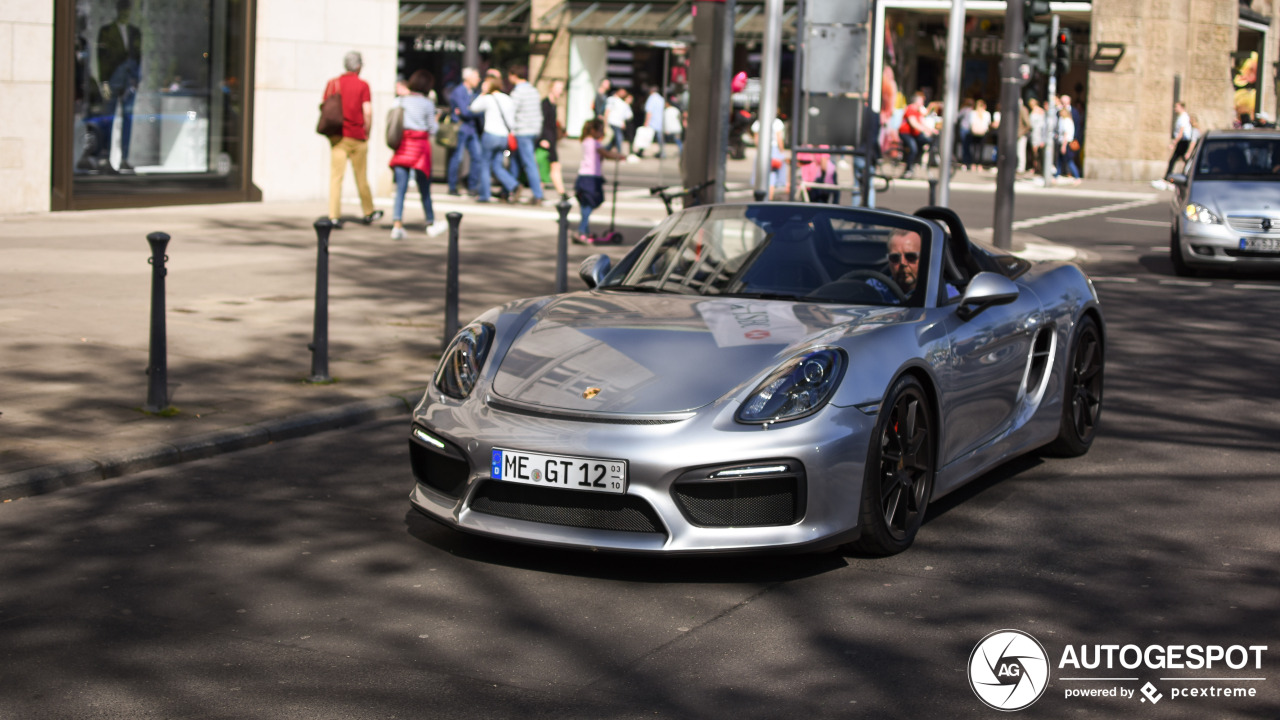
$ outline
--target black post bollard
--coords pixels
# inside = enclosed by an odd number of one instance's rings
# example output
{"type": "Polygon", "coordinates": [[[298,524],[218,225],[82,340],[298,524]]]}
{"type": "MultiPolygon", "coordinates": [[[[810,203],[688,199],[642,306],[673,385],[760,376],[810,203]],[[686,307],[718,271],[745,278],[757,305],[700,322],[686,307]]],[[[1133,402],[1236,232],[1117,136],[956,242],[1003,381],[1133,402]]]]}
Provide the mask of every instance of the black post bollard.
{"type": "Polygon", "coordinates": [[[928,178],[928,205],[932,206],[936,205],[936,197],[937,187],[939,182],[938,179],[932,178],[928,178]]]}
{"type": "Polygon", "coordinates": [[[556,293],[565,293],[568,289],[567,271],[568,257],[568,214],[572,206],[566,197],[556,205],[559,216],[559,228],[557,244],[556,293]]]}
{"type": "Polygon", "coordinates": [[[165,311],[165,277],[167,273],[164,265],[168,258],[164,251],[171,238],[168,234],[161,232],[152,232],[146,238],[152,249],[152,256],[147,260],[152,266],[151,308],[149,365],[146,371],[149,377],[147,400],[144,408],[147,412],[158,413],[166,410],[169,406],[167,391],[167,345],[165,311]]]}
{"type": "Polygon", "coordinates": [[[314,222],[318,243],[313,341],[308,347],[312,353],[311,373],[307,380],[312,383],[324,383],[331,382],[328,365],[328,315],[327,311],[328,291],[328,269],[329,237],[334,225],[329,218],[320,218],[314,222]]]}
{"type": "Polygon", "coordinates": [[[458,253],[459,229],[463,214],[456,212],[450,212],[445,216],[449,224],[445,309],[444,332],[442,348],[446,348],[458,331],[459,325],[458,317],[459,291],[459,260],[458,253]]]}

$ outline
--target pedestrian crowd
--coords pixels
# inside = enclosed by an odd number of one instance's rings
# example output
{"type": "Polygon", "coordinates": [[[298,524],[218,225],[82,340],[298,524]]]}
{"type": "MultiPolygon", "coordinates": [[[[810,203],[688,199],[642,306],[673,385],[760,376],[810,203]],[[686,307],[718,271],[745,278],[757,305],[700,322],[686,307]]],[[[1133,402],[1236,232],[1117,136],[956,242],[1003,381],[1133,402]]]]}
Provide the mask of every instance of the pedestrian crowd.
{"type": "MultiPolygon", "coordinates": [[[[417,183],[429,237],[441,234],[448,226],[434,217],[430,189],[433,143],[447,150],[446,177],[448,195],[468,195],[481,204],[497,200],[516,204],[523,189],[531,191],[527,205],[543,205],[546,183],[563,199],[568,199],[557,144],[566,136],[559,115],[565,89],[564,80],[549,81],[545,97],[530,82],[527,66],[515,63],[505,71],[463,67],[455,84],[445,88],[443,105],[438,102],[433,73],[421,68],[395,84],[396,100],[387,117],[386,138],[393,155],[389,163],[395,182],[391,238],[405,239],[404,203],[411,180],[417,183]]],[[[649,86],[640,104],[625,87],[613,90],[609,79],[601,81],[593,106],[594,116],[582,127],[583,157],[573,192],[582,207],[582,222],[574,239],[592,242],[587,218],[604,201],[603,159],[638,162],[649,153],[658,158],[667,157],[669,144],[682,151],[685,114],[676,96],[664,97],[659,86],[649,86]]],[[[331,147],[329,217],[334,228],[342,228],[341,191],[348,165],[352,169],[363,212],[357,221],[369,225],[381,219],[383,212],[374,208],[367,172],[368,144],[373,128],[371,89],[361,77],[362,56],[353,50],[344,56],[344,73],[326,83],[317,131],[327,136],[331,147]]]]}
{"type": "MultiPolygon", "coordinates": [[[[443,104],[438,102],[433,74],[422,68],[396,84],[396,103],[388,117],[387,130],[395,188],[391,237],[405,238],[404,202],[411,179],[419,188],[428,235],[438,235],[447,227],[434,218],[430,189],[433,143],[447,149],[447,193],[456,197],[466,193],[482,204],[497,200],[514,204],[528,187],[530,205],[542,205],[547,184],[564,200],[568,197],[557,146],[566,133],[559,119],[565,86],[561,79],[545,83],[545,97],[531,84],[527,67],[517,63],[506,70],[462,68],[456,84],[446,85],[443,104]]],[[[603,160],[635,162],[682,152],[687,116],[678,95],[665,96],[660,86],[647,85],[634,95],[628,87],[614,88],[607,77],[598,84],[590,118],[581,128],[582,159],[572,193],[583,209],[578,238],[591,243],[588,217],[605,199],[603,160]]],[[[331,155],[329,217],[335,227],[342,227],[341,189],[348,164],[352,169],[361,206],[360,222],[371,224],[383,216],[374,206],[367,176],[368,143],[373,126],[370,85],[359,77],[363,59],[354,50],[343,57],[344,73],[326,83],[318,131],[328,136],[331,155]]],[[[1080,105],[1064,93],[1043,102],[1033,96],[1017,104],[1016,172],[1072,185],[1081,183],[1080,157],[1084,151],[1085,125],[1080,105]]],[[[927,102],[926,92],[915,92],[908,103],[889,79],[877,130],[880,154],[901,159],[903,177],[912,177],[921,163],[935,164],[945,123],[941,102],[927,102]]],[[[805,201],[838,202],[838,167],[849,167],[819,146],[790,155],[785,113],[780,113],[769,129],[761,129],[758,119],[747,134],[730,119],[732,132],[769,149],[769,199],[788,195],[793,163],[800,183],[796,194],[805,201]]],[[[963,170],[980,171],[997,165],[1000,124],[1013,116],[975,96],[963,100],[955,121],[953,159],[963,170]]],[[[1176,105],[1166,176],[1188,157],[1201,132],[1199,122],[1180,101],[1176,105]]],[[[1260,112],[1241,121],[1267,127],[1270,119],[1260,112]]],[[[1163,178],[1152,185],[1168,187],[1163,178]]]]}
{"type": "MultiPolygon", "coordinates": [[[[1081,178],[1079,159],[1083,144],[1084,124],[1082,113],[1068,94],[1054,97],[1048,109],[1035,97],[1019,103],[1017,116],[1016,173],[1038,176],[1044,174],[1046,147],[1050,156],[1049,174],[1063,184],[1078,184],[1081,178]]],[[[916,92],[902,108],[886,111],[879,135],[879,149],[882,155],[900,158],[903,168],[901,177],[910,178],[915,174],[917,166],[928,157],[931,164],[936,164],[942,133],[942,107],[940,102],[926,103],[925,92],[916,92]]],[[[956,117],[952,160],[960,168],[971,171],[994,169],[998,160],[998,131],[1004,116],[998,104],[993,112],[983,98],[971,97],[963,100],[956,117]]]]}

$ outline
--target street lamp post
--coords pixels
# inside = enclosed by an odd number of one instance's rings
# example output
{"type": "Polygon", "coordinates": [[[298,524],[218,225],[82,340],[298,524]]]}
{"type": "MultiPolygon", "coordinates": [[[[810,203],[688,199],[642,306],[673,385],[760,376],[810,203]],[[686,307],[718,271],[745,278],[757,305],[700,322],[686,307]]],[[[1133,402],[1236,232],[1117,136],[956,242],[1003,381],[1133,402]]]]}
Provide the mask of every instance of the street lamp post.
{"type": "Polygon", "coordinates": [[[757,151],[755,170],[755,194],[757,201],[767,197],[771,172],[772,146],[775,141],[772,129],[776,116],[781,70],[781,47],[783,0],[766,0],[766,24],[762,59],[760,111],[758,116],[757,151]]]}

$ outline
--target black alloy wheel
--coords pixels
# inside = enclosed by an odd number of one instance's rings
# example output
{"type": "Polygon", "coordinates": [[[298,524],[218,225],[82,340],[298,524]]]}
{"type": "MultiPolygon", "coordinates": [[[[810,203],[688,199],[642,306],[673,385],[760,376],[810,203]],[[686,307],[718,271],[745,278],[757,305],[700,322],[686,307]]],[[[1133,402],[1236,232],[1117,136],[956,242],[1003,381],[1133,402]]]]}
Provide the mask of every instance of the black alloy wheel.
{"type": "Polygon", "coordinates": [[[863,535],[850,547],[857,552],[880,556],[895,554],[910,547],[921,525],[933,490],[936,443],[931,405],[922,385],[912,376],[904,376],[897,381],[881,409],[881,415],[867,460],[862,499],[861,522],[863,535]]]}
{"type": "Polygon", "coordinates": [[[1086,316],[1079,322],[1072,348],[1065,388],[1064,403],[1059,435],[1047,448],[1049,454],[1067,457],[1075,457],[1085,454],[1089,449],[1096,435],[1102,408],[1104,365],[1104,350],[1100,332],[1096,323],[1092,318],[1086,316]]]}

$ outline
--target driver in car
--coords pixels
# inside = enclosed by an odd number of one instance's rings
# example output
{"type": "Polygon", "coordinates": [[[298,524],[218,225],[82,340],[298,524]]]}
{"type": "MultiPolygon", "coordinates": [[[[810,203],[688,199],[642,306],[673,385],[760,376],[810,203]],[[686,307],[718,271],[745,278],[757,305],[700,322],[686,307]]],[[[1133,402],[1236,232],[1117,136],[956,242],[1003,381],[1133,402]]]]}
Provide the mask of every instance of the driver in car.
{"type": "MultiPolygon", "coordinates": [[[[901,229],[894,229],[887,244],[887,256],[890,276],[904,297],[909,297],[917,286],[922,238],[916,232],[901,229]]],[[[880,279],[869,277],[863,281],[878,292],[886,304],[897,305],[902,301],[898,295],[880,279]]]]}
{"type": "Polygon", "coordinates": [[[889,268],[893,277],[905,295],[911,295],[915,289],[918,279],[920,255],[922,240],[918,233],[905,230],[894,230],[888,242],[888,256],[889,268]]]}

